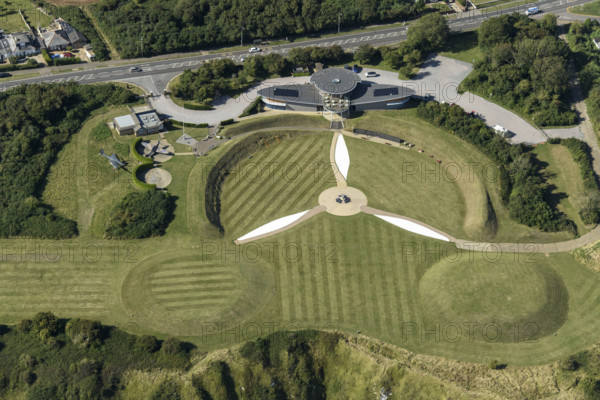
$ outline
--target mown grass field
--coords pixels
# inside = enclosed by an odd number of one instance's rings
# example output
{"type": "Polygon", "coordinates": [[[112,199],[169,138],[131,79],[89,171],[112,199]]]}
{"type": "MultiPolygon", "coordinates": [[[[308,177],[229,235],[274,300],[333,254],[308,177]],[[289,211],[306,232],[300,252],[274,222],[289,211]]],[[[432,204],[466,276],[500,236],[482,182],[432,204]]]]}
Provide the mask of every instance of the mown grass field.
{"type": "Polygon", "coordinates": [[[589,227],[585,226],[579,215],[577,201],[578,203],[578,196],[585,191],[580,169],[573,159],[569,151],[564,145],[543,144],[537,146],[534,152],[538,160],[542,163],[543,167],[542,172],[549,186],[550,192],[551,203],[575,222],[579,236],[589,232],[589,227]]]}
{"type": "Polygon", "coordinates": [[[372,207],[417,219],[457,237],[478,236],[485,224],[484,215],[471,227],[474,231],[466,233],[463,225],[467,213],[474,215],[478,210],[485,209],[486,203],[483,187],[479,181],[471,185],[465,185],[464,193],[455,181],[453,171],[444,168],[434,160],[414,150],[406,150],[370,142],[356,138],[347,138],[346,142],[350,153],[351,165],[348,177],[348,184],[361,190],[366,194],[372,207]],[[467,204],[464,198],[480,190],[479,204],[472,197],[467,204]],[[423,207],[424,200],[430,205],[427,209],[423,207]]]}
{"type": "MultiPolygon", "coordinates": [[[[433,155],[433,160],[441,160],[441,172],[430,172],[428,176],[432,178],[439,176],[440,180],[454,181],[461,187],[461,191],[465,197],[465,204],[472,208],[466,214],[465,233],[476,232],[479,226],[478,239],[496,242],[534,242],[545,243],[571,239],[569,234],[564,232],[551,233],[543,232],[517,223],[511,219],[498,194],[499,182],[495,163],[473,146],[436,127],[423,123],[416,115],[416,109],[409,108],[397,111],[374,111],[360,115],[346,122],[346,130],[350,131],[354,128],[371,129],[375,127],[382,132],[399,137],[416,145],[409,151],[415,152],[419,149],[425,151],[420,154],[424,163],[433,155]]],[[[417,171],[423,175],[427,174],[423,168],[417,171]]],[[[433,221],[432,227],[441,222],[433,221]]]]}
{"type": "Polygon", "coordinates": [[[285,140],[278,143],[274,140],[264,149],[251,158],[244,160],[226,181],[222,193],[222,220],[228,237],[235,239],[272,220],[299,212],[305,211],[318,205],[318,196],[324,190],[336,184],[329,158],[329,147],[333,136],[329,131],[285,140]]]}
{"type": "MultiPolygon", "coordinates": [[[[41,310],[50,310],[61,316],[91,318],[164,338],[175,334],[205,350],[227,347],[275,330],[309,328],[356,331],[417,352],[488,364],[494,358],[512,365],[529,365],[554,361],[597,342],[600,277],[567,254],[533,255],[528,253],[470,254],[397,228],[368,214],[338,217],[323,213],[285,232],[254,243],[235,246],[232,239],[274,219],[316,205],[320,190],[334,185],[328,179],[330,168],[316,182],[312,173],[293,179],[227,179],[222,194],[225,237],[207,223],[203,198],[209,167],[235,143],[235,139],[225,142],[205,157],[177,156],[163,165],[174,177],[168,192],[177,197],[175,217],[164,237],[133,241],[107,241],[93,234],[100,221],[72,241],[0,240],[4,261],[0,270],[0,323],[14,323],[41,310]],[[488,340],[493,331],[483,330],[484,324],[494,322],[502,326],[503,339],[488,340]],[[471,341],[467,323],[478,322],[471,341]],[[462,336],[456,340],[455,324],[459,324],[462,336]]],[[[469,145],[448,134],[418,121],[411,109],[381,113],[369,113],[348,121],[351,126],[379,129],[417,144],[410,152],[348,137],[351,159],[349,178],[370,188],[369,204],[375,206],[390,194],[411,200],[410,190],[420,193],[415,199],[434,225],[457,225],[454,230],[517,240],[536,236],[531,231],[509,221],[497,198],[496,184],[475,167],[472,178],[440,187],[408,180],[409,190],[401,185],[384,184],[386,175],[393,179],[399,162],[474,162],[485,165],[489,160],[469,145]],[[432,200],[436,191],[449,205],[432,200]],[[382,175],[368,181],[367,171],[382,175]],[[489,203],[493,205],[494,219],[487,214],[489,203]]],[[[329,166],[330,132],[317,132],[266,146],[241,163],[243,168],[258,164],[273,165],[274,178],[290,163],[309,171],[312,164],[329,166]]],[[[126,171],[119,171],[125,179],[116,183],[107,177],[93,182],[77,177],[77,199],[47,194],[48,202],[67,211],[76,205],[80,227],[93,218],[108,218],[111,204],[124,194],[119,190],[135,190],[126,171]]],[[[94,116],[63,150],[55,167],[59,169],[76,159],[85,166],[97,156],[98,137],[107,149],[129,139],[93,131],[110,113],[94,116]]],[[[404,200],[381,204],[404,213],[404,200]]],[[[61,185],[52,172],[47,191],[61,185]]],[[[109,176],[114,173],[106,161],[95,168],[108,168],[109,176]]]]}
{"type": "Polygon", "coordinates": [[[39,11],[32,2],[25,0],[2,0],[0,3],[0,29],[3,29],[7,33],[25,31],[28,29],[18,11],[21,10],[25,16],[31,28],[35,30],[37,26],[44,27],[48,26],[51,22],[52,18],[39,11]]]}

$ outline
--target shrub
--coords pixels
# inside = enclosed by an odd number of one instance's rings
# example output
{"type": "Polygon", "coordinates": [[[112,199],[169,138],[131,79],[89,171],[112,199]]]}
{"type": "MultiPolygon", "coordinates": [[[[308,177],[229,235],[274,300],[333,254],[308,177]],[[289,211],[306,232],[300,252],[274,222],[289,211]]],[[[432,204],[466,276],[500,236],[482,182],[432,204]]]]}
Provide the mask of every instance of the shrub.
{"type": "Polygon", "coordinates": [[[234,120],[233,118],[229,119],[228,119],[220,122],[220,125],[223,126],[230,125],[236,122],[234,120]]]}
{"type": "Polygon", "coordinates": [[[160,347],[160,343],[155,336],[149,335],[143,335],[138,337],[136,341],[136,346],[141,350],[150,353],[156,352],[160,347]]]}
{"type": "Polygon", "coordinates": [[[174,337],[170,337],[163,341],[161,347],[161,351],[169,355],[175,355],[180,354],[184,352],[184,347],[182,342],[178,339],[174,337]]]}
{"type": "Polygon", "coordinates": [[[213,108],[211,104],[203,104],[205,103],[199,104],[187,103],[183,103],[183,108],[187,109],[196,110],[212,110],[213,108]]]}
{"type": "Polygon", "coordinates": [[[489,368],[493,370],[500,370],[506,368],[506,364],[500,363],[495,359],[491,361],[489,365],[489,368]]]}
{"type": "Polygon", "coordinates": [[[21,320],[20,320],[16,327],[18,332],[23,333],[29,332],[31,331],[33,327],[33,323],[31,320],[27,319],[23,319],[21,320]]]}
{"type": "Polygon", "coordinates": [[[263,105],[262,98],[263,97],[259,96],[247,107],[246,107],[242,114],[240,114],[239,118],[241,118],[258,113],[263,111],[263,105]]]}
{"type": "Polygon", "coordinates": [[[37,378],[36,374],[31,371],[22,371],[20,375],[20,381],[30,386],[34,384],[37,378]]]}
{"type": "Polygon", "coordinates": [[[132,171],[132,178],[135,185],[142,190],[147,191],[156,189],[156,185],[147,183],[142,181],[138,178],[138,175],[147,170],[153,168],[153,162],[151,163],[146,163],[137,165],[132,171]]]}
{"type": "Polygon", "coordinates": [[[174,203],[172,197],[162,191],[131,192],[123,198],[113,209],[113,215],[107,223],[105,230],[105,237],[116,239],[136,239],[145,238],[162,235],[173,216],[174,203]]]}
{"type": "Polygon", "coordinates": [[[39,338],[45,339],[52,336],[56,336],[59,332],[59,322],[57,317],[53,313],[49,312],[40,312],[34,316],[32,321],[33,325],[32,328],[34,333],[41,337],[39,338]]]}
{"type": "Polygon", "coordinates": [[[559,363],[559,367],[563,370],[568,371],[574,371],[578,369],[579,368],[579,364],[575,357],[572,355],[570,355],[559,363]]]}
{"type": "Polygon", "coordinates": [[[597,400],[600,396],[600,380],[597,380],[591,377],[586,377],[578,384],[587,399],[593,400],[597,400]]]}
{"type": "Polygon", "coordinates": [[[74,344],[78,344],[84,347],[88,347],[92,344],[97,346],[101,344],[102,336],[102,325],[97,321],[83,320],[76,318],[68,321],[65,328],[65,332],[74,344]]]}

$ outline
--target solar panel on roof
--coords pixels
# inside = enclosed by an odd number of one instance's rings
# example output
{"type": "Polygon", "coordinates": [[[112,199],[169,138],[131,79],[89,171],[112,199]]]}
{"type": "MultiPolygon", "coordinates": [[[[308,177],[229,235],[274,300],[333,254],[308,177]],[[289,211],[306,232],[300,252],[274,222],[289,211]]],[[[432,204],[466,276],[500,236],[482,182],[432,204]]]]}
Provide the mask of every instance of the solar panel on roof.
{"type": "Polygon", "coordinates": [[[299,91],[294,89],[275,88],[274,91],[274,95],[278,96],[289,97],[298,97],[299,95],[299,91]]]}
{"type": "Polygon", "coordinates": [[[392,88],[375,89],[373,92],[373,96],[377,96],[398,95],[398,88],[396,87],[392,88]]]}

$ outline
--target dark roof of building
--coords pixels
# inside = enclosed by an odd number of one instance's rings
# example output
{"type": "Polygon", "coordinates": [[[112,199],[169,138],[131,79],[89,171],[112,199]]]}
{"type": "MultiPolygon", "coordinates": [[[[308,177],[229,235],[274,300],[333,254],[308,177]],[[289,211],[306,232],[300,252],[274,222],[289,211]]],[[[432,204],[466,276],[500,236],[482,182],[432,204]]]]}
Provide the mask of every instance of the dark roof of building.
{"type": "Polygon", "coordinates": [[[74,29],[68,32],[67,31],[68,37],[69,39],[72,44],[76,43],[78,40],[86,44],[87,40],[83,34],[78,31],[74,29]]]}
{"type": "MultiPolygon", "coordinates": [[[[351,104],[356,105],[380,102],[404,98],[415,94],[414,90],[407,87],[401,86],[378,84],[371,84],[362,82],[357,84],[355,89],[350,96],[351,104]]],[[[259,95],[270,99],[283,101],[297,104],[312,105],[322,105],[322,101],[321,96],[314,85],[302,84],[291,85],[271,86],[258,91],[259,95]]]]}
{"type": "Polygon", "coordinates": [[[297,104],[312,105],[319,105],[323,103],[320,95],[314,86],[309,84],[292,84],[290,85],[272,86],[258,90],[258,95],[271,99],[293,102],[297,104]]]}
{"type": "Polygon", "coordinates": [[[414,90],[404,86],[400,86],[381,84],[372,84],[362,83],[357,86],[356,91],[353,91],[350,97],[351,103],[355,105],[373,103],[403,98],[416,94],[414,90]]]}
{"type": "Polygon", "coordinates": [[[70,43],[65,33],[61,29],[56,31],[51,31],[43,32],[42,35],[45,43],[48,48],[56,46],[68,46],[70,43]]]}
{"type": "Polygon", "coordinates": [[[310,82],[314,84],[320,91],[331,94],[343,94],[348,93],[355,89],[360,80],[359,76],[355,73],[349,70],[343,68],[335,67],[333,68],[327,68],[314,73],[311,77],[310,82]]]}

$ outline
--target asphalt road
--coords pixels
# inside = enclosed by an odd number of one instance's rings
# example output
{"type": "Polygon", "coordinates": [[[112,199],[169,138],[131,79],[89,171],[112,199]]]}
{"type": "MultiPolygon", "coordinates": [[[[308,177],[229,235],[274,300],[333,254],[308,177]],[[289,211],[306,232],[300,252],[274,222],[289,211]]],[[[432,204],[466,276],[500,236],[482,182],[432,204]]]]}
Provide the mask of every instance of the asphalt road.
{"type": "MultiPolygon", "coordinates": [[[[55,82],[60,83],[72,81],[83,83],[93,83],[120,80],[131,80],[140,77],[156,77],[153,87],[158,91],[163,91],[169,78],[189,68],[199,65],[204,61],[226,57],[235,60],[251,56],[246,49],[241,51],[186,56],[170,60],[160,56],[154,59],[136,60],[119,60],[119,65],[115,65],[115,61],[81,64],[67,68],[83,68],[83,70],[60,73],[55,73],[60,67],[45,68],[38,70],[42,75],[38,77],[15,80],[0,83],[0,91],[25,83],[55,82]],[[136,64],[142,68],[143,72],[129,72],[129,67],[136,64]]],[[[262,54],[276,53],[285,54],[295,47],[340,45],[347,50],[352,50],[364,43],[380,46],[399,42],[405,40],[408,26],[403,26],[350,34],[341,34],[337,36],[275,46],[262,47],[262,54]]],[[[473,29],[479,26],[485,19],[513,12],[521,12],[534,5],[539,7],[542,12],[533,17],[540,18],[546,13],[552,13],[568,19],[581,19],[566,12],[567,7],[587,3],[591,0],[541,0],[527,5],[502,9],[492,7],[459,14],[449,20],[450,31],[457,32],[473,29]]],[[[31,73],[31,71],[23,71],[23,73],[31,73]]]]}

